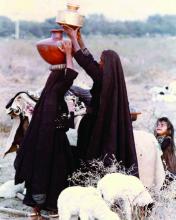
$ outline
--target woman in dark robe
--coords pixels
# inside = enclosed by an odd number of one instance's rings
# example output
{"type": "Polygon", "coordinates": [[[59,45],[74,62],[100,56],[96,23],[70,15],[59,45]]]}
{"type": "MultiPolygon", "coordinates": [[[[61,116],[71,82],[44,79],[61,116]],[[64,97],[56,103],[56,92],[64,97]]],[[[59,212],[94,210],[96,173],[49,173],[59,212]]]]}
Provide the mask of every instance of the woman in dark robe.
{"type": "Polygon", "coordinates": [[[118,162],[120,162],[127,168],[134,166],[133,173],[131,174],[138,176],[138,166],[136,153],[133,134],[132,123],[131,119],[124,75],[120,59],[117,53],[111,50],[106,50],[102,52],[101,59],[99,63],[96,62],[93,57],[84,45],[79,29],[74,30],[67,26],[62,27],[71,39],[75,52],[74,57],[78,63],[87,73],[93,80],[93,86],[91,90],[92,99],[89,107],[87,113],[82,120],[78,132],[78,143],[79,159],[88,160],[95,158],[104,158],[105,165],[109,165],[114,154],[118,162]]]}
{"type": "Polygon", "coordinates": [[[23,203],[34,208],[34,214],[40,215],[40,209],[57,212],[57,202],[58,196],[62,190],[68,186],[67,178],[74,170],[73,158],[66,132],[69,128],[68,109],[64,99],[64,95],[68,90],[72,84],[78,73],[73,70],[72,54],[72,49],[71,42],[65,42],[63,46],[66,54],[66,64],[67,68],[54,70],[50,74],[39,100],[35,107],[32,119],[22,143],[17,154],[14,165],[16,170],[15,179],[15,185],[24,182],[27,190],[23,203]]]}

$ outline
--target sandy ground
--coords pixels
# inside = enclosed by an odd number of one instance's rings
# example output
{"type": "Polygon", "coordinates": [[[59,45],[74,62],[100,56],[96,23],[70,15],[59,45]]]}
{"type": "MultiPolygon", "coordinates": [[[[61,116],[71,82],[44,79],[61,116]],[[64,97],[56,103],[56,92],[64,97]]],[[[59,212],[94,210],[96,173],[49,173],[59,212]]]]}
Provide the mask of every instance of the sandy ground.
{"type": "MultiPolygon", "coordinates": [[[[8,155],[3,159],[4,158],[0,157],[0,183],[1,184],[9,180],[13,180],[14,176],[14,172],[13,163],[15,157],[15,153],[13,153],[8,155]]],[[[23,203],[20,200],[16,198],[12,199],[8,199],[0,198],[0,207],[10,208],[14,208],[20,210],[27,210],[27,207],[21,204],[23,203]]],[[[0,133],[0,153],[2,153],[4,149],[4,147],[3,147],[7,138],[8,134],[0,133]]],[[[24,219],[24,216],[23,218],[19,218],[15,216],[3,213],[0,212],[0,218],[1,220],[8,219],[16,219],[14,220],[20,219],[24,219]]]]}

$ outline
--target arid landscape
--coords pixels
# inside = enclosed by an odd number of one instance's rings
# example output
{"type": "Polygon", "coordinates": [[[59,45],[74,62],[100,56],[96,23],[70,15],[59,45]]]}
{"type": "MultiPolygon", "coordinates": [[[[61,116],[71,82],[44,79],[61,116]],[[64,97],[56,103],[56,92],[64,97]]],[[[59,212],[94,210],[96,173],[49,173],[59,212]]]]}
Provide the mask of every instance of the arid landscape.
{"type": "MultiPolygon", "coordinates": [[[[86,45],[98,61],[103,49],[113,49],[120,55],[125,74],[130,106],[143,114],[138,116],[138,120],[133,123],[134,129],[139,129],[153,132],[154,123],[156,122],[157,117],[166,116],[170,118],[176,130],[176,102],[170,102],[152,101],[152,94],[149,92],[152,87],[162,87],[169,84],[176,79],[176,37],[165,37],[155,36],[157,37],[126,38],[110,35],[105,37],[96,35],[98,36],[90,36],[85,38],[86,45]]],[[[1,39],[0,44],[0,130],[0,153],[3,152],[8,135],[12,125],[12,121],[5,111],[5,105],[17,92],[29,90],[34,91],[42,88],[49,74],[49,66],[38,54],[35,44],[40,39],[25,40],[1,39]]],[[[0,156],[0,185],[9,180],[13,179],[14,175],[13,162],[16,153],[8,154],[4,159],[0,156]]],[[[150,219],[162,219],[173,220],[176,215],[176,204],[169,205],[169,199],[167,196],[167,202],[163,200],[160,206],[167,204],[162,211],[162,216],[157,215],[150,219]],[[167,212],[171,213],[169,218],[167,212]]],[[[14,208],[26,211],[26,207],[21,205],[21,202],[17,199],[5,199],[0,198],[0,207],[5,207],[14,208]]],[[[78,71],[80,76],[73,82],[77,85],[86,85],[90,87],[92,83],[91,79],[87,76],[81,68],[75,62],[75,67],[78,71]]],[[[6,215],[0,214],[0,219],[18,219],[18,218],[6,215]]]]}

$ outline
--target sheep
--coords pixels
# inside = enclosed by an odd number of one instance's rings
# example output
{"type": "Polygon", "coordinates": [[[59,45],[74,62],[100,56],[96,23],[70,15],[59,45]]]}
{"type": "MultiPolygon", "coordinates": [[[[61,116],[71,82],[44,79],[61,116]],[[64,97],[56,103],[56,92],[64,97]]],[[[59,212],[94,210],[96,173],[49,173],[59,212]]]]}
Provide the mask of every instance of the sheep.
{"type": "Polygon", "coordinates": [[[154,101],[168,102],[173,103],[171,102],[176,102],[176,81],[171,82],[169,85],[168,85],[161,87],[154,87],[149,90],[149,92],[152,96],[152,101],[156,102],[154,101]]]}
{"type": "Polygon", "coordinates": [[[101,220],[120,220],[119,216],[115,213],[111,211],[105,202],[101,197],[96,188],[90,186],[90,187],[75,186],[71,186],[63,190],[59,196],[57,203],[59,215],[59,219],[62,220],[70,220],[72,216],[79,216],[81,220],[92,220],[96,219],[101,220]]]}
{"type": "Polygon", "coordinates": [[[153,134],[142,130],[133,130],[135,142],[137,156],[139,173],[139,177],[145,187],[149,188],[154,187],[156,191],[160,190],[163,185],[165,178],[165,173],[163,165],[161,158],[162,152],[159,146],[158,142],[153,134]]]}
{"type": "Polygon", "coordinates": [[[155,101],[153,102],[158,101],[163,101],[163,96],[167,95],[168,93],[168,86],[164,86],[162,87],[154,87],[149,90],[149,94],[153,95],[152,96],[152,101],[155,101]]]}
{"type": "Polygon", "coordinates": [[[12,198],[16,197],[16,195],[19,191],[19,193],[23,193],[24,189],[24,183],[22,184],[15,185],[14,182],[14,180],[10,180],[6,182],[0,186],[0,197],[3,198],[12,198]]]}
{"type": "Polygon", "coordinates": [[[142,183],[137,177],[129,175],[127,175],[119,173],[113,173],[109,174],[106,174],[103,178],[98,181],[97,188],[99,192],[102,196],[104,198],[105,202],[111,206],[120,199],[123,201],[124,211],[126,214],[127,219],[130,220],[131,218],[132,212],[131,208],[138,206],[143,207],[147,205],[153,204],[153,200],[150,195],[146,188],[144,187],[142,183]]]}

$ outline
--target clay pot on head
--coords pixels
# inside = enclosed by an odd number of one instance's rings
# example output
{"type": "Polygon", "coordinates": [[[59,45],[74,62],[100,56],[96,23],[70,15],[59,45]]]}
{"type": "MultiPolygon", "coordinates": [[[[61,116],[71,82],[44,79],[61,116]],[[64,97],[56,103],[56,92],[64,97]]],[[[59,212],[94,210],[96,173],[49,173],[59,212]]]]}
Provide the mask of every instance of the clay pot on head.
{"type": "Polygon", "coordinates": [[[63,36],[63,30],[61,29],[55,29],[51,30],[51,37],[46,39],[40,40],[42,41],[37,42],[36,46],[38,50],[38,51],[43,59],[48,63],[52,65],[65,64],[66,62],[66,58],[65,53],[61,51],[62,50],[58,48],[62,46],[63,36]]]}

